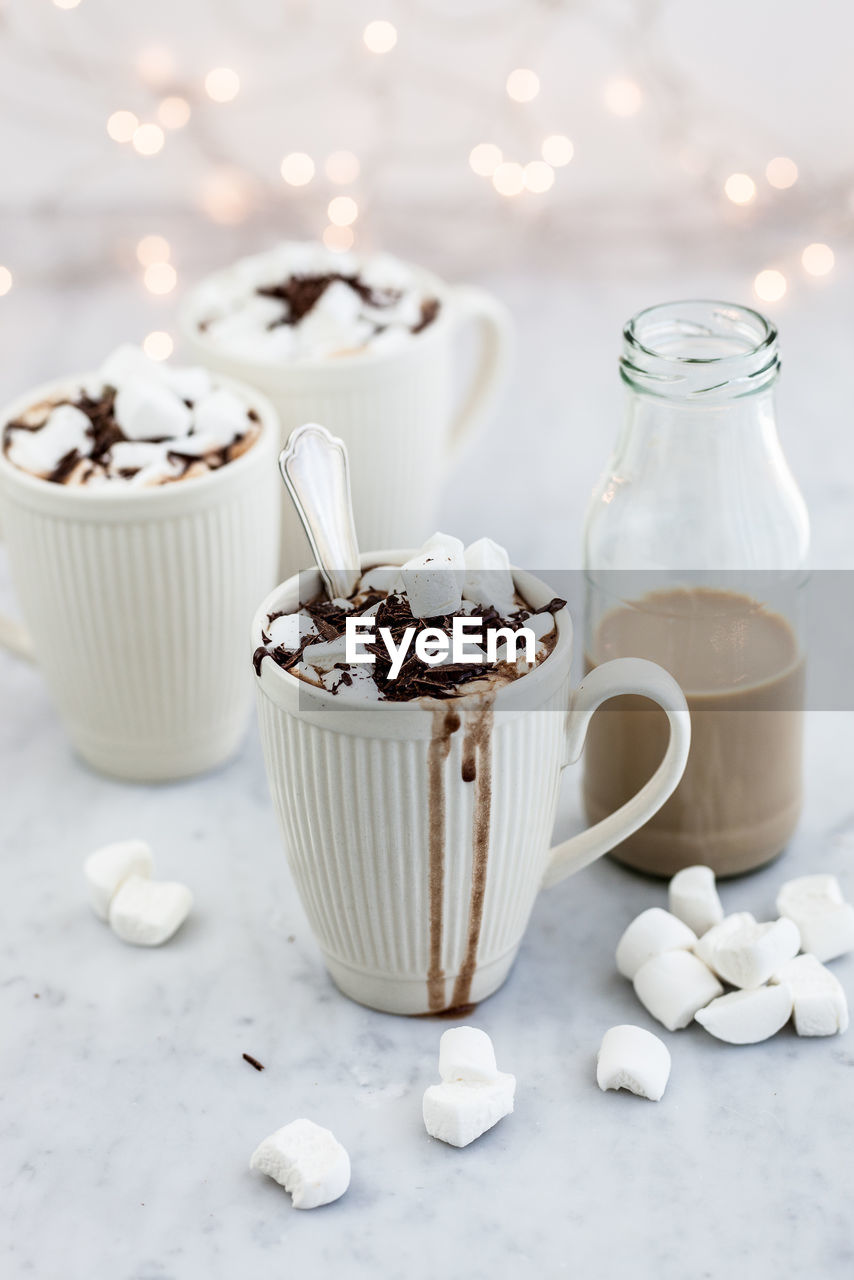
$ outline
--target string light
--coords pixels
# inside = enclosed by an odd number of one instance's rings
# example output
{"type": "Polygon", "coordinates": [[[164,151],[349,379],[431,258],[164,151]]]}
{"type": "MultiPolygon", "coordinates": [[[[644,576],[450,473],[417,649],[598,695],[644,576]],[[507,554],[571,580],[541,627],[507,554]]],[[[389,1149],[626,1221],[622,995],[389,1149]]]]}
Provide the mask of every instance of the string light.
{"type": "Polygon", "coordinates": [[[157,110],[157,117],[161,125],[169,129],[181,129],[188,123],[191,113],[190,103],[185,98],[178,96],[168,96],[161,101],[157,110]]]}
{"type": "Polygon", "coordinates": [[[169,293],[174,289],[177,282],[177,274],[173,266],[167,262],[155,262],[146,267],[144,274],[144,283],[146,288],[155,295],[164,295],[169,293]]]}
{"type": "Polygon", "coordinates": [[[747,204],[753,200],[756,194],[756,186],[754,181],[749,175],[742,173],[734,173],[727,178],[724,187],[725,194],[732,203],[739,205],[747,204]]]}
{"type": "Polygon", "coordinates": [[[221,225],[236,225],[245,220],[251,208],[253,200],[253,188],[250,179],[239,169],[224,166],[212,170],[206,175],[203,181],[200,194],[200,205],[211,220],[221,225]]]}
{"type": "Polygon", "coordinates": [[[474,173],[483,177],[492,177],[498,165],[502,162],[503,156],[501,149],[494,143],[481,143],[474,146],[469,155],[469,164],[474,173]]]}
{"type": "Polygon", "coordinates": [[[155,88],[166,84],[175,74],[176,66],[174,54],[166,47],[155,45],[143,48],[137,58],[137,70],[143,82],[155,88]]]}
{"type": "Polygon", "coordinates": [[[765,175],[769,184],[776,189],[787,189],[794,185],[798,178],[798,168],[794,161],[788,157],[780,156],[769,161],[765,169],[765,175]]]}
{"type": "Polygon", "coordinates": [[[169,242],[162,235],[151,234],[143,237],[136,246],[136,256],[139,263],[144,266],[170,261],[171,249],[169,242]]]}
{"type": "Polygon", "coordinates": [[[358,158],[352,151],[340,150],[331,153],[327,158],[325,164],[325,172],[328,179],[332,182],[339,185],[347,185],[356,181],[360,172],[360,163],[358,158]]]}
{"type": "Polygon", "coordinates": [[[817,277],[826,275],[833,269],[835,258],[833,251],[827,244],[816,242],[806,246],[801,255],[801,262],[804,269],[808,274],[817,277]]]}
{"type": "Polygon", "coordinates": [[[367,24],[363,31],[363,41],[368,50],[374,53],[383,54],[390,51],[395,47],[398,37],[396,28],[392,23],[384,20],[376,20],[367,24]]]}
{"type": "Polygon", "coordinates": [[[525,188],[525,173],[521,164],[505,161],[497,166],[492,176],[492,181],[495,188],[500,194],[507,196],[514,196],[520,194],[525,188]]]}
{"type": "Polygon", "coordinates": [[[56,8],[63,10],[71,10],[79,6],[82,0],[52,0],[56,8]]]}
{"type": "Polygon", "coordinates": [[[570,139],[564,135],[554,134],[544,138],[541,148],[541,154],[544,161],[553,168],[565,166],[571,162],[574,154],[574,146],[570,139]]]}
{"type": "Polygon", "coordinates": [[[340,196],[332,198],[328,206],[327,213],[330,223],[340,227],[347,227],[357,220],[359,210],[357,203],[351,196],[340,196]]]}
{"type": "Polygon", "coordinates": [[[766,302],[772,302],[780,300],[785,294],[787,290],[787,282],[785,277],[778,269],[766,269],[759,272],[756,276],[753,283],[754,291],[760,300],[766,302]]]}
{"type": "Polygon", "coordinates": [[[145,354],[151,359],[158,362],[167,360],[174,350],[174,343],[170,334],[164,331],[153,331],[144,338],[142,345],[145,354]]]}
{"type": "Polygon", "coordinates": [[[212,100],[218,103],[226,103],[232,101],[238,94],[240,87],[240,80],[238,75],[233,69],[226,67],[218,67],[210,70],[206,75],[204,81],[205,91],[212,100]]]}
{"type": "Polygon", "coordinates": [[[308,154],[301,152],[293,152],[285,156],[281,163],[281,175],[285,182],[293,186],[302,186],[308,184],[315,175],[315,165],[313,160],[308,154]]]}
{"type": "Polygon", "coordinates": [[[628,78],[618,77],[607,81],[604,87],[603,96],[606,108],[615,116],[628,118],[635,115],[640,111],[643,101],[642,91],[636,82],[628,78]]]}
{"type": "Polygon", "coordinates": [[[509,96],[512,100],[522,103],[530,101],[538,96],[540,89],[540,79],[536,72],[527,68],[517,68],[509,74],[506,83],[506,89],[509,96]]]}
{"type": "Polygon", "coordinates": [[[152,156],[158,153],[164,145],[165,137],[163,131],[158,125],[150,123],[138,125],[132,136],[132,144],[136,151],[143,156],[152,156]]]}
{"type": "Polygon", "coordinates": [[[0,265],[0,296],[4,296],[11,290],[13,283],[13,277],[11,272],[7,267],[0,265]]]}
{"type": "Polygon", "coordinates": [[[132,112],[127,110],[118,110],[109,116],[106,127],[109,137],[118,143],[126,143],[131,141],[139,125],[138,117],[132,112]]]}
{"type": "Polygon", "coordinates": [[[526,188],[533,193],[541,194],[547,191],[553,186],[555,178],[554,170],[544,160],[534,160],[524,166],[524,183],[526,188]]]}
{"type": "Polygon", "coordinates": [[[346,226],[328,225],[321,236],[325,247],[336,252],[345,252],[353,246],[354,240],[354,234],[351,228],[346,226]]]}

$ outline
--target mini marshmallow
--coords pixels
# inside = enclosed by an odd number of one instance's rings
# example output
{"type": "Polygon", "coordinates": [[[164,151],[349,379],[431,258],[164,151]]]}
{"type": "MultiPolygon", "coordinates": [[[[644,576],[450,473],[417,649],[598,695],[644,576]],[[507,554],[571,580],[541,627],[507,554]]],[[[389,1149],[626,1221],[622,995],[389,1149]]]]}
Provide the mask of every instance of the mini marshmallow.
{"type": "Polygon", "coordinates": [[[231,444],[236,438],[248,429],[247,406],[233,393],[223,389],[213,391],[194,405],[194,420],[196,432],[215,441],[215,448],[224,448],[231,444]]]}
{"type": "Polygon", "coordinates": [[[723,993],[723,988],[709,968],[688,950],[679,949],[664,951],[647,960],[637,972],[634,979],[635,993],[648,1012],[672,1032],[688,1025],[698,1010],[723,993]]]}
{"type": "Polygon", "coordinates": [[[167,464],[167,448],[165,444],[146,441],[118,441],[110,447],[110,472],[120,472],[124,470],[138,469],[167,464]]]}
{"type": "Polygon", "coordinates": [[[399,573],[414,617],[436,617],[458,612],[462,598],[462,585],[465,575],[465,565],[462,542],[458,539],[437,532],[427,541],[419,554],[404,564],[399,573]]]}
{"type": "Polygon", "coordinates": [[[670,1053],[664,1043],[651,1032],[633,1025],[624,1024],[610,1028],[603,1036],[597,1059],[597,1083],[602,1091],[625,1089],[637,1095],[656,1101],[661,1100],[668,1081],[671,1067],[670,1053]]]}
{"type": "Polygon", "coordinates": [[[177,438],[186,435],[192,424],[192,413],[176,394],[153,378],[134,376],[123,382],[116,396],[114,410],[116,420],[127,438],[135,440],[177,438]]]}
{"type": "Polygon", "coordinates": [[[696,1012],[694,1019],[716,1038],[731,1044],[754,1044],[771,1037],[785,1025],[792,1013],[792,994],[786,984],[731,992],[716,999],[696,1012]]]}
{"type": "Polygon", "coordinates": [[[337,663],[342,663],[346,661],[346,636],[342,635],[328,641],[322,641],[309,645],[303,650],[302,661],[307,666],[314,667],[317,671],[326,672],[332,670],[337,663]]]}
{"type": "Polygon", "coordinates": [[[301,1117],[280,1128],[261,1143],[251,1156],[250,1167],[271,1177],[291,1195],[294,1209],[310,1209],[334,1202],[347,1191],[350,1181],[350,1162],[348,1153],[329,1130],[301,1117]]]}
{"type": "Polygon", "coordinates": [[[784,883],[777,896],[777,908],[781,915],[791,919],[799,928],[803,950],[813,955],[820,961],[828,961],[854,950],[854,907],[845,901],[837,879],[831,875],[818,874],[800,877],[784,883]]]}
{"type": "Polygon", "coordinates": [[[724,920],[724,913],[716,887],[714,870],[709,866],[697,865],[682,869],[670,880],[668,888],[668,903],[670,911],[692,929],[699,938],[711,928],[724,920]]]}
{"type": "Polygon", "coordinates": [[[157,380],[162,376],[156,363],[147,356],[141,347],[128,343],[124,343],[114,350],[102,363],[95,378],[87,388],[87,393],[95,399],[100,398],[104,387],[111,387],[118,390],[127,382],[133,379],[157,380]]]}
{"type": "Polygon", "coordinates": [[[372,590],[391,594],[398,583],[401,571],[400,566],[379,565],[367,570],[360,579],[358,589],[360,593],[367,593],[372,590]]]}
{"type": "Polygon", "coordinates": [[[135,874],[124,880],[112,899],[109,909],[109,923],[115,934],[126,943],[143,946],[159,946],[175,934],[188,915],[193,903],[193,894],[187,886],[176,882],[157,882],[135,874]]]}
{"type": "Polygon", "coordinates": [[[538,642],[555,630],[555,618],[553,614],[549,612],[544,612],[530,615],[521,624],[532,631],[535,637],[538,642]]]}
{"type": "Polygon", "coordinates": [[[465,575],[462,593],[463,598],[475,601],[484,606],[493,605],[503,618],[516,611],[514,580],[511,572],[509,556],[505,548],[485,536],[472,544],[464,550],[465,575]]]}
{"type": "Polygon", "coordinates": [[[211,394],[213,387],[211,376],[207,369],[200,366],[190,366],[172,365],[164,362],[157,366],[161,379],[181,400],[190,402],[195,406],[211,394]]]}
{"type": "Polygon", "coordinates": [[[784,983],[792,994],[794,1026],[798,1036],[826,1036],[841,1033],[847,1029],[849,1021],[847,1001],[844,989],[835,976],[812,954],[798,955],[787,962],[770,980],[772,984],[784,983]]]}
{"type": "Polygon", "coordinates": [[[461,1081],[450,1081],[428,1087],[424,1095],[422,1109],[424,1124],[429,1135],[456,1147],[465,1147],[514,1110],[515,1076],[505,1073],[499,1073],[493,1082],[476,1083],[461,1081]]]}
{"type": "Polygon", "coordinates": [[[269,637],[269,642],[272,647],[283,647],[288,650],[296,650],[304,636],[312,636],[318,634],[316,625],[312,619],[301,613],[282,614],[273,620],[266,628],[266,633],[269,637]]]}
{"type": "Polygon", "coordinates": [[[784,917],[770,923],[747,923],[731,931],[728,937],[714,949],[712,964],[714,971],[726,981],[739,988],[757,988],[762,986],[780,967],[797,954],[801,942],[799,930],[793,921],[784,917]]]}
{"type": "Polygon", "coordinates": [[[444,1031],[440,1041],[439,1060],[439,1074],[443,1082],[495,1082],[499,1077],[494,1049],[491,1039],[485,1032],[475,1027],[461,1026],[444,1031]]]}
{"type": "Polygon", "coordinates": [[[132,875],[149,879],[153,873],[153,859],[150,846],[142,840],[133,839],[111,844],[98,849],[89,855],[84,862],[84,875],[88,885],[91,906],[100,919],[107,921],[111,901],[119,887],[132,875]]]}
{"type": "Polygon", "coordinates": [[[723,945],[726,940],[740,929],[743,925],[756,923],[755,918],[750,912],[737,912],[726,916],[722,922],[708,930],[697,942],[693,948],[694,954],[714,970],[714,954],[718,946],[723,945]]]}
{"type": "Polygon", "coordinates": [[[11,431],[8,456],[15,465],[35,475],[44,476],[50,475],[64,457],[75,450],[82,454],[87,453],[91,443],[91,424],[89,418],[74,406],[65,404],[56,406],[39,429],[34,431],[20,429],[11,431]]]}
{"type": "Polygon", "coordinates": [[[616,962],[618,970],[626,978],[633,979],[641,967],[652,957],[673,949],[691,949],[697,942],[696,935],[687,925],[670,913],[658,907],[653,907],[643,912],[630,923],[619,940],[616,952],[616,962]]]}

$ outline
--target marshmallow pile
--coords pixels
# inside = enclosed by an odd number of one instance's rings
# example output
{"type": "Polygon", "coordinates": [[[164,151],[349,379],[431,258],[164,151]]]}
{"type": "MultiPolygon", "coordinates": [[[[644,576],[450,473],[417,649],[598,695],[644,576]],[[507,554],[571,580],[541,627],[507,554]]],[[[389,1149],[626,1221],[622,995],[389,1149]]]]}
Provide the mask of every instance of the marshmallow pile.
{"type": "Polygon", "coordinates": [[[239,443],[249,443],[258,430],[241,398],[226,389],[215,388],[207,371],[200,367],[181,367],[152,361],[140,348],[127,344],[114,351],[81,391],[79,404],[66,403],[35,406],[4,430],[6,455],[13,464],[43,479],[60,479],[65,484],[96,486],[114,482],[138,487],[156,485],[205,473],[227,462],[239,443]],[[115,392],[108,423],[103,412],[106,397],[115,392]],[[100,438],[99,426],[111,429],[108,437],[100,438]],[[72,462],[69,469],[56,474],[67,458],[72,462]]]}
{"type": "MultiPolygon", "coordinates": [[[[653,906],[628,925],[617,945],[616,960],[618,971],[633,982],[636,995],[648,1012],[672,1032],[696,1021],[715,1037],[732,1044],[753,1044],[775,1035],[792,1017],[797,1035],[811,1036],[841,1034],[848,1026],[847,998],[837,978],[821,963],[854,949],[854,907],[845,902],[837,880],[829,875],[806,876],[784,883],[777,897],[778,920],[758,923],[748,911],[724,915],[711,867],[695,866],[681,870],[669,883],[669,911],[653,906]]],[[[603,1070],[606,1078],[620,1078],[610,1045],[603,1070]]],[[[624,1070],[631,1076],[633,1066],[624,1064],[624,1070]]],[[[636,1070],[633,1078],[643,1080],[636,1070]]]]}
{"type": "Polygon", "coordinates": [[[440,1083],[428,1086],[423,1098],[422,1110],[425,1127],[429,1135],[456,1147],[467,1146],[513,1111],[516,1081],[513,1075],[498,1071],[494,1048],[488,1035],[480,1029],[464,1026],[450,1029],[443,1034],[440,1041],[439,1062],[440,1083]]]}
{"type": "Polygon", "coordinates": [[[150,846],[142,840],[128,840],[100,848],[88,856],[84,864],[84,873],[88,887],[91,906],[100,919],[108,922],[113,932],[123,941],[138,946],[157,946],[167,941],[175,934],[189,914],[193,901],[192,891],[182,883],[152,880],[154,865],[150,846]]]}
{"type": "Polygon", "coordinates": [[[233,357],[274,365],[352,355],[366,350],[387,351],[403,348],[431,323],[439,307],[409,266],[386,253],[367,256],[334,252],[317,243],[286,242],[265,253],[245,258],[206,280],[196,292],[195,309],[203,337],[233,357]],[[299,309],[288,303],[289,292],[302,292],[299,309]]]}

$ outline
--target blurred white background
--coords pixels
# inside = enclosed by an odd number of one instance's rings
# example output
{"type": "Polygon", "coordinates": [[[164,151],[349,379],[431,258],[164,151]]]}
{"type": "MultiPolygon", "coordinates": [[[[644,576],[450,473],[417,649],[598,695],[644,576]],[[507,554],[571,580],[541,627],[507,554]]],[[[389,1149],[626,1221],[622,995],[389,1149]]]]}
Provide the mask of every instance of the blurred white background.
{"type": "Polygon", "coordinates": [[[854,85],[850,73],[854,17],[845,0],[716,0],[716,4],[663,0],[63,0],[0,0],[0,133],[4,179],[0,193],[0,322],[3,332],[2,394],[18,392],[32,381],[96,363],[118,339],[151,339],[160,352],[171,344],[175,303],[203,271],[286,236],[324,237],[332,245],[391,249],[457,279],[476,279],[492,287],[514,309],[521,337],[516,376],[491,436],[502,461],[490,469],[481,450],[456,472],[447,494],[448,517],[459,527],[484,518],[469,499],[473,488],[489,487],[491,520],[500,527],[509,501],[522,496],[528,518],[502,530],[529,564],[575,562],[583,506],[619,424],[620,400],[614,365],[621,322],[639,307],[674,296],[715,295],[762,306],[780,324],[786,373],[782,395],[784,444],[811,502],[821,563],[838,563],[848,553],[841,522],[851,497],[844,473],[827,475],[839,440],[849,432],[850,255],[854,216],[854,85]]]}

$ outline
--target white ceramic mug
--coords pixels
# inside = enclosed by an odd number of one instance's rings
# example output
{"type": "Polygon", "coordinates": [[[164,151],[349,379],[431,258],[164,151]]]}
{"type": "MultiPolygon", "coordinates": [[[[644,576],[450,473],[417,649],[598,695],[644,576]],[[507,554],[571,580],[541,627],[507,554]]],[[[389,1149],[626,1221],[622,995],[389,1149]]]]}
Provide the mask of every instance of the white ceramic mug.
{"type": "MultiPolygon", "coordinates": [[[[636,830],[658,810],[679,783],[688,755],[691,728],[685,699],[677,683],[662,668],[642,659],[622,659],[602,664],[571,689],[572,622],[566,609],[558,615],[558,641],[544,663],[487,699],[476,694],[441,702],[386,702],[355,705],[300,680],[265,657],[256,680],[262,741],[270,786],[294,880],[331,975],[343,993],[371,1007],[403,1015],[436,1012],[485,999],[502,984],[514,960],[538,892],[589,864],[636,830]],[[627,692],[649,697],[664,709],[671,724],[668,750],[654,777],[618,811],[555,848],[550,848],[561,770],[580,756],[590,716],[604,700],[627,692]]],[[[253,621],[252,650],[261,644],[261,630],[271,610],[292,611],[321,587],[317,572],[292,578],[266,598],[253,621]]],[[[553,593],[538,578],[516,571],[515,580],[522,597],[536,607],[548,603],[553,593]]],[[[382,552],[362,557],[362,564],[401,563],[412,553],[382,552]]]]}
{"type": "MultiPolygon", "coordinates": [[[[505,306],[481,288],[449,285],[429,273],[412,269],[425,295],[437,297],[442,303],[436,320],[402,348],[279,366],[232,357],[197,327],[204,317],[206,281],[186,301],[178,321],[190,357],[218,374],[225,374],[255,385],[270,398],[280,418],[283,445],[293,429],[307,422],[319,422],[345,441],[348,453],[353,504],[360,546],[419,545],[433,530],[440,491],[450,459],[488,414],[504,381],[510,358],[512,324],[505,306]],[[478,323],[482,333],[482,353],[471,384],[455,414],[453,403],[454,356],[463,323],[478,323]]],[[[314,560],[292,505],[283,490],[281,578],[286,578],[314,560]]]]}
{"type": "MultiPolygon", "coordinates": [[[[0,451],[0,519],[24,624],[0,616],[0,645],[38,663],[72,743],[88,764],[109,775],[135,781],[163,781],[196,774],[224,762],[240,743],[251,707],[251,690],[245,667],[245,630],[259,595],[275,581],[279,531],[278,424],[272,405],[253,389],[221,379],[258,414],[261,435],[243,455],[207,475],[155,487],[68,487],[40,479],[13,466],[0,451]]],[[[77,393],[95,375],[82,375],[40,386],[5,408],[0,423],[4,424],[38,402],[77,393]]]]}

